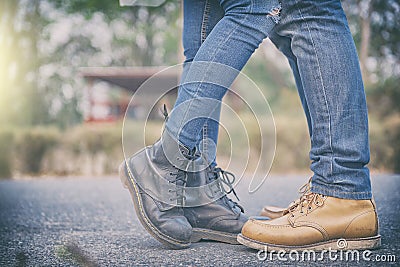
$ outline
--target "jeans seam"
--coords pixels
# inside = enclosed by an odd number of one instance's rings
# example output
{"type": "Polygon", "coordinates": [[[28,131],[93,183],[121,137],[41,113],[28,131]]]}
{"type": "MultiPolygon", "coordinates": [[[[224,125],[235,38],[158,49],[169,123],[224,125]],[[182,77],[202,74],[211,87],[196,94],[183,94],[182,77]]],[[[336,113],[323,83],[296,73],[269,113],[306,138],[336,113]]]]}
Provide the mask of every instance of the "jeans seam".
{"type": "Polygon", "coordinates": [[[206,120],[202,130],[203,132],[202,137],[201,137],[203,142],[202,149],[202,153],[206,155],[207,157],[208,155],[208,124],[206,120]]]}
{"type": "Polygon", "coordinates": [[[206,0],[205,5],[205,6],[203,14],[203,18],[201,28],[201,43],[203,43],[207,37],[207,25],[209,20],[210,8],[210,4],[209,0],[206,0]]]}
{"type": "MultiPolygon", "coordinates": [[[[322,73],[319,59],[318,54],[316,50],[315,44],[307,21],[304,18],[301,10],[299,6],[298,9],[301,18],[304,22],[307,28],[307,30],[309,34],[313,49],[314,53],[316,57],[318,68],[318,75],[319,75],[323,93],[324,99],[324,100],[328,114],[328,120],[329,142],[331,157],[330,167],[331,175],[333,172],[333,163],[334,153],[332,144],[332,140],[331,123],[332,119],[331,114],[327,100],[326,94],[326,90],[324,82],[322,77],[322,73]]],[[[298,0],[296,0],[297,7],[299,4],[298,0]]]]}
{"type": "MultiPolygon", "coordinates": [[[[207,37],[208,24],[209,20],[210,10],[211,3],[210,5],[210,0],[206,0],[205,5],[203,16],[201,31],[201,43],[203,43],[207,37]]],[[[207,128],[207,122],[206,122],[202,129],[203,133],[202,137],[201,137],[203,141],[203,149],[202,153],[206,153],[207,156],[208,145],[207,142],[207,137],[208,133],[207,128]]]]}

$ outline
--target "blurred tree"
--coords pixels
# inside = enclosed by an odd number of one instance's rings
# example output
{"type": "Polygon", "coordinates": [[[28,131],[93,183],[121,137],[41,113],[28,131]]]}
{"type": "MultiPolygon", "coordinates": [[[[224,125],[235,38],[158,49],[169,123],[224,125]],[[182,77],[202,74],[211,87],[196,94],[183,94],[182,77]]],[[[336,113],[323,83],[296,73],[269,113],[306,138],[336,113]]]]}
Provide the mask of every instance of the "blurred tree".
{"type": "MultiPolygon", "coordinates": [[[[6,123],[31,125],[41,123],[55,122],[67,126],[80,120],[82,81],[77,79],[79,66],[153,65],[176,64],[179,60],[177,49],[179,42],[179,1],[168,0],[158,7],[120,7],[117,0],[1,0],[0,5],[0,51],[1,55],[0,70],[1,79],[0,88],[0,105],[2,109],[0,113],[0,121],[2,125],[6,123]]],[[[344,5],[359,52],[365,79],[374,83],[392,76],[400,76],[400,51],[399,2],[395,0],[343,0],[344,5]]]]}
{"type": "Polygon", "coordinates": [[[51,22],[44,28],[42,33],[43,45],[46,49],[41,55],[46,59],[42,69],[47,81],[44,85],[47,89],[47,97],[52,103],[50,110],[56,122],[65,127],[82,119],[77,111],[82,111],[82,96],[85,85],[81,79],[76,79],[79,75],[79,68],[86,66],[137,66],[170,65],[178,63],[177,48],[180,34],[177,22],[179,15],[178,3],[170,1],[158,7],[119,7],[118,1],[107,1],[103,0],[91,1],[70,0],[72,1],[49,0],[48,11],[43,16],[51,22]],[[57,36],[57,32],[63,32],[63,36],[57,36]]]}
{"type": "Polygon", "coordinates": [[[0,114],[0,122],[3,126],[10,117],[11,113],[7,104],[12,102],[14,90],[10,90],[10,88],[15,88],[17,83],[16,74],[17,54],[14,52],[18,42],[16,28],[8,26],[13,24],[18,11],[18,1],[2,1],[0,4],[0,54],[1,52],[0,61],[0,105],[1,109],[0,114]]]}
{"type": "Polygon", "coordinates": [[[117,19],[123,19],[129,23],[134,30],[135,41],[130,44],[133,48],[136,64],[147,66],[156,65],[166,63],[161,60],[165,54],[164,44],[173,40],[175,44],[174,48],[175,52],[173,54],[176,56],[178,36],[175,33],[172,40],[169,35],[172,31],[167,29],[177,30],[176,24],[180,14],[179,7],[179,1],[167,0],[157,7],[151,6],[120,7],[118,1],[102,0],[50,0],[58,8],[66,11],[71,14],[82,14],[89,19],[95,14],[101,12],[105,17],[108,22],[117,19]]]}
{"type": "Polygon", "coordinates": [[[400,114],[400,92],[399,87],[400,81],[400,77],[391,77],[381,82],[376,85],[376,89],[371,91],[369,94],[371,107],[373,107],[373,112],[378,116],[383,119],[383,118],[392,116],[396,114],[400,114]]]}
{"type": "Polygon", "coordinates": [[[168,1],[159,7],[119,7],[118,1],[100,0],[1,0],[0,5],[0,76],[1,80],[0,85],[0,122],[3,126],[7,124],[18,125],[31,125],[54,122],[64,127],[81,121],[81,98],[83,83],[78,77],[78,69],[83,66],[154,65],[177,63],[178,29],[177,20],[179,16],[179,2],[168,1]]]}
{"type": "Polygon", "coordinates": [[[1,104],[0,121],[2,125],[16,124],[17,125],[30,125],[47,122],[46,109],[40,94],[36,87],[38,66],[40,64],[37,51],[37,44],[42,23],[39,13],[39,4],[40,0],[25,1],[13,0],[3,0],[0,4],[0,53],[1,57],[0,68],[0,74],[1,78],[0,85],[1,104]]]}
{"type": "Polygon", "coordinates": [[[373,12],[371,15],[371,19],[372,23],[371,26],[373,37],[371,40],[371,45],[373,49],[371,55],[379,58],[387,58],[389,57],[393,59],[393,63],[390,67],[395,67],[385,76],[400,76],[400,15],[400,2],[397,0],[373,0],[372,7],[373,12]]]}
{"type": "Polygon", "coordinates": [[[400,12],[400,4],[398,0],[343,0],[343,4],[350,23],[351,29],[359,51],[360,61],[363,71],[363,75],[367,85],[371,82],[375,83],[382,79],[388,78],[392,76],[400,76],[400,18],[398,15],[400,12]]]}

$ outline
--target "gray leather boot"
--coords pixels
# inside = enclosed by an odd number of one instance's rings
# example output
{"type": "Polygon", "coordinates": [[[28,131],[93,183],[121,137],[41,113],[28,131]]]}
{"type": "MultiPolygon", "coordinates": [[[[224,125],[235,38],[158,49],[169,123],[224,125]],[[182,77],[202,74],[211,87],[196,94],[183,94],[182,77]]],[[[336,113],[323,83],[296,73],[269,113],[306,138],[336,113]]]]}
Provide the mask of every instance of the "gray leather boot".
{"type": "Polygon", "coordinates": [[[165,130],[161,139],[151,146],[146,147],[122,163],[119,170],[121,179],[123,183],[129,190],[133,200],[136,213],[140,221],[147,231],[159,241],[171,248],[178,249],[189,247],[192,233],[192,227],[185,217],[182,206],[185,199],[184,194],[184,188],[186,176],[186,170],[190,168],[191,162],[191,152],[185,147],[177,143],[165,130]]]}
{"type": "MultiPolygon", "coordinates": [[[[224,171],[219,168],[212,167],[208,167],[201,172],[189,173],[186,184],[187,188],[193,187],[202,188],[206,191],[210,201],[206,204],[200,206],[190,207],[185,207],[184,212],[185,216],[193,227],[191,242],[198,242],[203,239],[208,240],[213,240],[233,244],[239,244],[237,241],[237,234],[239,234],[244,224],[248,219],[244,214],[243,208],[238,204],[227,197],[228,193],[232,192],[236,195],[232,187],[234,180],[233,174],[224,171]],[[225,190],[226,186],[230,190],[225,190]]],[[[187,202],[189,202],[190,194],[187,194],[187,202]]],[[[187,189],[186,191],[191,191],[187,189]]]]}

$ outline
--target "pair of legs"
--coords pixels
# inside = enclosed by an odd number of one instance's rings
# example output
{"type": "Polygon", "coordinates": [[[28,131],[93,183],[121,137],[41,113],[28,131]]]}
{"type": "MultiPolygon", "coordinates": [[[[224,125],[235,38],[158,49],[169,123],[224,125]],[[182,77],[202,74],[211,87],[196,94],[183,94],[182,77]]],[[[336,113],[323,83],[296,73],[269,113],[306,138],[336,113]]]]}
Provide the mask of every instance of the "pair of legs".
{"type": "Polygon", "coordinates": [[[209,239],[231,243],[239,242],[253,248],[294,248],[305,247],[326,248],[342,238],[349,239],[350,248],[374,248],[380,243],[375,206],[372,201],[369,173],[366,165],[369,159],[367,109],[359,65],[355,47],[339,0],[283,0],[281,4],[276,0],[184,0],[184,45],[186,60],[176,104],[167,120],[161,139],[151,146],[145,148],[126,160],[120,167],[121,178],[130,191],[135,204],[137,215],[146,229],[161,242],[173,248],[184,248],[202,239],[209,239]],[[272,220],[254,219],[247,220],[240,205],[228,198],[223,186],[233,183],[229,173],[215,167],[215,146],[218,135],[218,123],[222,97],[255,50],[266,37],[270,37],[273,42],[287,57],[291,66],[310,129],[312,182],[300,199],[272,220]],[[207,148],[200,158],[195,151],[196,147],[207,148]]]}
{"type": "Polygon", "coordinates": [[[179,132],[179,140],[185,145],[191,148],[197,146],[202,152],[207,151],[208,159],[212,165],[216,165],[215,158],[215,152],[218,136],[218,122],[222,99],[229,87],[260,43],[265,39],[276,25],[279,19],[280,3],[276,0],[264,1],[258,0],[254,1],[226,1],[212,0],[196,1],[184,1],[184,18],[183,41],[185,60],[178,97],[166,128],[174,135],[179,132]]]}
{"type": "Polygon", "coordinates": [[[369,155],[367,109],[363,85],[355,46],[340,1],[308,1],[284,0],[281,4],[277,1],[257,1],[184,0],[184,20],[183,41],[186,60],[178,97],[170,119],[165,126],[167,130],[179,137],[179,141],[190,148],[197,146],[206,138],[208,149],[208,159],[215,165],[215,147],[218,137],[218,120],[221,100],[235,76],[235,70],[240,71],[264,38],[268,37],[287,58],[291,66],[310,131],[311,145],[310,157],[312,161],[311,168],[313,172],[312,187],[313,192],[346,199],[367,199],[372,198],[368,167],[369,155]],[[202,118],[199,114],[209,114],[212,119],[202,118]]]}
{"type": "Polygon", "coordinates": [[[166,126],[159,141],[152,145],[144,148],[125,160],[120,167],[120,177],[124,184],[130,191],[135,207],[136,214],[146,230],[162,243],[174,248],[184,248],[195,242],[205,239],[210,239],[234,244],[238,244],[237,237],[247,220],[242,207],[225,195],[233,191],[234,176],[210,163],[214,162],[215,156],[199,156],[193,148],[199,145],[199,138],[202,134],[211,136],[210,143],[216,143],[218,134],[218,124],[221,100],[229,87],[258,45],[268,36],[279,20],[280,5],[278,0],[199,0],[185,1],[185,31],[184,36],[186,61],[176,105],[167,119],[166,126]],[[208,124],[207,133],[202,132],[204,124],[208,124]]]}

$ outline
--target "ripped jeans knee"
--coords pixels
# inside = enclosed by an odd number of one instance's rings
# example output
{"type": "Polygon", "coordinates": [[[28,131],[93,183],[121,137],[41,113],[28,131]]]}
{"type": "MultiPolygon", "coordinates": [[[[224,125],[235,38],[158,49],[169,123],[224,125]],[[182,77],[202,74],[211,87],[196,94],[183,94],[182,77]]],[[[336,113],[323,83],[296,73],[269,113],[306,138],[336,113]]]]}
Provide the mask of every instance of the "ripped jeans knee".
{"type": "Polygon", "coordinates": [[[268,12],[267,17],[270,17],[277,25],[279,22],[281,17],[281,13],[282,7],[280,1],[278,5],[274,7],[268,12]]]}

